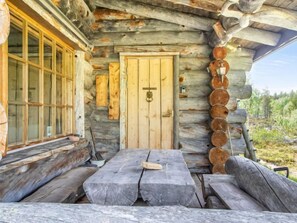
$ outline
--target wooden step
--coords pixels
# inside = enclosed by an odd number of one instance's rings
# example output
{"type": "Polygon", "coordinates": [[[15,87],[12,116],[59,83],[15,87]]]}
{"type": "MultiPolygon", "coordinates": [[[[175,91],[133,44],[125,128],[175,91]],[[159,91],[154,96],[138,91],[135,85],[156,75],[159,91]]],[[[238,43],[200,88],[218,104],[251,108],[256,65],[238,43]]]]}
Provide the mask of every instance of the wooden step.
{"type": "Polygon", "coordinates": [[[225,206],[232,210],[251,211],[267,211],[267,209],[262,206],[262,205],[249,195],[231,183],[210,183],[210,187],[218,198],[220,199],[225,206]]]}
{"type": "Polygon", "coordinates": [[[210,188],[209,184],[212,183],[223,183],[223,182],[227,183],[231,183],[235,185],[236,186],[238,186],[234,176],[230,175],[214,174],[203,174],[202,177],[202,190],[203,196],[205,199],[209,196],[213,196],[215,195],[211,189],[210,188]]]}
{"type": "Polygon", "coordinates": [[[63,203],[73,203],[86,194],[83,189],[83,182],[97,171],[97,168],[93,167],[79,167],[69,171],[64,174],[57,177],[45,185],[29,196],[22,200],[22,202],[42,202],[63,203]]]}
{"type": "Polygon", "coordinates": [[[211,209],[228,209],[216,196],[208,196],[206,202],[206,208],[211,209]]]}

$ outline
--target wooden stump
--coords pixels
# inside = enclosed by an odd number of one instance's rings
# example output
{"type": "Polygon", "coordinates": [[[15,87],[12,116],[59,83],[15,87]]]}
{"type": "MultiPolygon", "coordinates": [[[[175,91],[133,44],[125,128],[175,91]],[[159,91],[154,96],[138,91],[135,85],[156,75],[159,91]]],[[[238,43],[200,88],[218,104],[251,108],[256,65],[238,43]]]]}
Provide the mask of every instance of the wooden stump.
{"type": "Polygon", "coordinates": [[[228,138],[227,134],[223,131],[219,131],[221,130],[213,132],[212,136],[211,137],[211,143],[216,147],[221,147],[227,143],[228,139],[228,138]]]}
{"type": "Polygon", "coordinates": [[[297,199],[297,184],[281,175],[277,174],[265,167],[255,162],[245,158],[237,156],[229,158],[226,163],[226,172],[235,176],[235,178],[240,188],[244,190],[253,197],[257,199],[260,203],[267,207],[270,211],[281,212],[286,212],[297,213],[297,207],[296,203],[297,199]]]}
{"type": "Polygon", "coordinates": [[[212,148],[209,152],[209,159],[212,165],[213,163],[213,165],[220,164],[225,164],[226,160],[227,161],[230,156],[229,152],[221,148],[212,148]]]}
{"type": "Polygon", "coordinates": [[[227,105],[230,98],[230,96],[227,90],[221,89],[216,89],[213,91],[212,92],[209,97],[209,102],[211,106],[220,105],[224,106],[227,105]]]}
{"type": "Polygon", "coordinates": [[[0,104],[0,160],[1,160],[3,155],[5,155],[6,149],[7,133],[8,129],[7,118],[5,110],[1,103],[0,104]]]}
{"type": "Polygon", "coordinates": [[[214,118],[211,122],[210,126],[211,130],[216,131],[220,131],[218,130],[226,132],[228,129],[228,121],[227,123],[226,119],[220,118],[214,118]]]}
{"type": "Polygon", "coordinates": [[[210,111],[210,116],[213,118],[227,118],[229,112],[228,108],[224,107],[226,106],[218,105],[216,105],[212,107],[210,111]]]}

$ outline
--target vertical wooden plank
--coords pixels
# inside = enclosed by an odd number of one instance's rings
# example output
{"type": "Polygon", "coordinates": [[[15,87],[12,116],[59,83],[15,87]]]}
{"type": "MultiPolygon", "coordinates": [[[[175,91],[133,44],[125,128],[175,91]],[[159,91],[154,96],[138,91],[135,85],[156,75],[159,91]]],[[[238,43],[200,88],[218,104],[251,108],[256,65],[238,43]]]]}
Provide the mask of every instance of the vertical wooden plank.
{"type": "MultiPolygon", "coordinates": [[[[8,47],[7,42],[1,45],[0,46],[0,102],[3,106],[4,109],[7,115],[8,107],[8,47]]],[[[7,142],[6,145],[3,147],[1,147],[0,154],[1,155],[5,156],[6,155],[7,147],[7,142]]],[[[7,137],[6,135],[5,139],[7,137]]]]}
{"type": "Polygon", "coordinates": [[[156,90],[152,90],[153,94],[153,99],[149,104],[150,128],[149,131],[150,140],[149,138],[150,144],[150,148],[153,149],[161,149],[161,102],[160,93],[161,95],[160,86],[161,88],[160,77],[161,79],[160,73],[161,69],[160,58],[153,58],[151,59],[150,60],[150,87],[152,88],[156,88],[156,90]]]}
{"type": "Polygon", "coordinates": [[[174,149],[179,149],[179,111],[180,107],[179,96],[179,56],[174,56],[174,79],[174,105],[173,103],[174,109],[174,115],[173,119],[174,125],[174,137],[174,149]]]}
{"type": "Polygon", "coordinates": [[[110,63],[109,66],[109,119],[114,120],[118,120],[120,111],[119,112],[120,102],[120,64],[118,63],[110,63]]]}
{"type": "Polygon", "coordinates": [[[147,58],[141,58],[143,59],[139,59],[139,126],[141,127],[139,130],[139,148],[149,148],[149,102],[146,101],[147,94],[147,90],[142,89],[145,88],[149,87],[149,59],[147,58]]]}
{"type": "Polygon", "coordinates": [[[99,75],[97,76],[96,77],[96,105],[99,106],[107,106],[108,104],[108,75],[99,75]]]}
{"type": "Polygon", "coordinates": [[[126,57],[120,54],[120,150],[127,148],[127,62],[126,57]]]}
{"type": "Polygon", "coordinates": [[[138,59],[130,58],[128,58],[127,65],[127,71],[128,81],[127,85],[128,89],[127,88],[128,94],[127,105],[128,111],[127,118],[128,125],[127,132],[128,148],[138,148],[138,116],[138,59]]]}
{"type": "Polygon", "coordinates": [[[161,131],[162,149],[172,149],[173,147],[173,58],[162,58],[161,61],[161,105],[162,119],[161,124],[162,122],[161,131]]]}

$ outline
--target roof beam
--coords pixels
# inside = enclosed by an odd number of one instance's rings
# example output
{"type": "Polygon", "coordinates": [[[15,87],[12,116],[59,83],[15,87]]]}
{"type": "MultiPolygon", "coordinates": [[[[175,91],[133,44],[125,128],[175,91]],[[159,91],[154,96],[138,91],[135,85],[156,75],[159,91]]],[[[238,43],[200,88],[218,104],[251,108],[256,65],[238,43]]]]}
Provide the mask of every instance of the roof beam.
{"type": "MultiPolygon", "coordinates": [[[[275,26],[291,30],[297,31],[297,12],[292,10],[282,9],[282,8],[265,5],[264,4],[256,14],[259,14],[256,16],[252,16],[251,19],[252,22],[256,22],[273,26],[275,26]]],[[[221,11],[222,7],[226,1],[224,0],[164,0],[160,1],[161,2],[166,2],[174,4],[203,10],[211,12],[219,13],[221,11]]],[[[136,0],[141,2],[143,0],[136,0]]]]}
{"type": "MultiPolygon", "coordinates": [[[[200,30],[207,31],[212,30],[212,25],[216,22],[215,20],[187,14],[168,9],[145,4],[135,4],[135,1],[129,0],[96,0],[95,3],[96,5],[101,7],[142,16],[168,22],[173,23],[200,30]]],[[[234,37],[254,42],[272,46],[275,46],[280,38],[280,35],[276,33],[261,30],[249,27],[235,34],[234,37]]]]}

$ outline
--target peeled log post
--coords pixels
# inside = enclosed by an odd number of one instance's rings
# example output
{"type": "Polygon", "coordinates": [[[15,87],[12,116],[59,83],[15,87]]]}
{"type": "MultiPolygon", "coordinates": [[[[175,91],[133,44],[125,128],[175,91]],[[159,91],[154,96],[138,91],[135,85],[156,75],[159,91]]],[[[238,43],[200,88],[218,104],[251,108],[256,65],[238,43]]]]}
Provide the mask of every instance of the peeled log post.
{"type": "Polygon", "coordinates": [[[217,148],[212,148],[209,152],[209,160],[213,165],[220,164],[225,164],[225,163],[228,159],[230,156],[229,152],[228,151],[221,148],[219,148],[215,147],[217,148]]]}
{"type": "Polygon", "coordinates": [[[7,118],[5,110],[1,103],[0,104],[0,162],[1,160],[3,155],[5,155],[6,151],[6,149],[7,133],[8,129],[7,118]]]}
{"type": "Polygon", "coordinates": [[[237,182],[240,188],[244,190],[253,197],[266,207],[271,211],[278,212],[286,212],[297,213],[297,207],[296,203],[297,199],[297,184],[281,175],[277,174],[263,166],[255,162],[245,158],[236,156],[228,159],[225,165],[226,172],[235,176],[237,182]]]}
{"type": "Polygon", "coordinates": [[[10,30],[10,18],[9,9],[5,1],[6,0],[0,0],[0,45],[4,43],[8,37],[10,30]]]}

